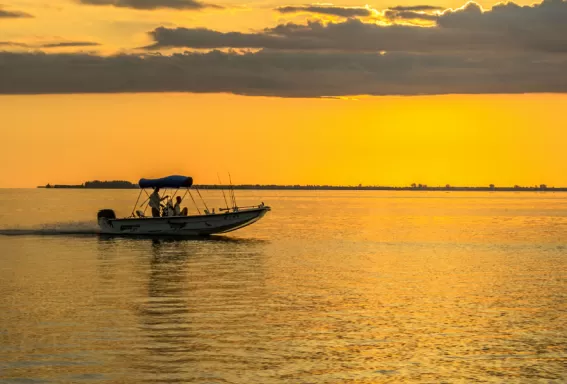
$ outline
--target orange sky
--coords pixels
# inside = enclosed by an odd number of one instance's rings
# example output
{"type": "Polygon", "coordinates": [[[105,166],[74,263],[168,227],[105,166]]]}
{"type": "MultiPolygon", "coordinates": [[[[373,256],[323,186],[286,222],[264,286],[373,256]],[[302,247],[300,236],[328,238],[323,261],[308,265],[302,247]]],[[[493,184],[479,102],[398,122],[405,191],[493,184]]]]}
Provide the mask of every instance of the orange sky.
{"type": "Polygon", "coordinates": [[[178,173],[192,175],[197,183],[216,183],[217,171],[226,180],[226,172],[231,172],[234,183],[409,185],[414,182],[432,185],[515,185],[531,185],[545,183],[550,186],[567,186],[567,153],[564,149],[565,125],[560,116],[567,102],[567,95],[556,94],[508,95],[464,95],[397,97],[362,97],[357,100],[331,99],[290,99],[240,96],[221,94],[155,94],[0,96],[4,146],[0,154],[0,187],[31,187],[48,183],[78,183],[93,179],[123,179],[136,181],[141,177],[156,177],[178,173]]]}
{"type": "MultiPolygon", "coordinates": [[[[464,0],[395,0],[367,5],[373,14],[353,17],[305,12],[280,13],[278,7],[310,4],[300,0],[278,1],[198,0],[218,6],[193,9],[162,8],[145,10],[115,4],[156,4],[167,0],[96,0],[97,6],[90,0],[14,0],[0,4],[0,94],[0,123],[3,147],[0,156],[0,187],[32,187],[49,183],[75,184],[94,179],[123,179],[135,181],[142,177],[160,177],[171,174],[193,175],[196,183],[217,183],[217,174],[230,172],[234,183],[408,185],[415,182],[430,185],[530,185],[567,186],[567,156],[564,111],[567,104],[566,49],[567,23],[559,19],[567,13],[567,1],[544,1],[525,8],[498,5],[492,0],[465,5],[464,0]],[[218,94],[219,89],[244,94],[290,96],[349,95],[358,91],[373,94],[450,94],[442,96],[369,96],[334,98],[285,98],[218,94]],[[108,92],[174,89],[213,93],[48,94],[60,92],[101,92],[99,85],[110,85],[108,92]],[[387,11],[403,5],[410,14],[426,3],[430,10],[416,10],[422,19],[387,19],[387,11]],[[206,52],[205,47],[222,50],[222,54],[199,57],[194,52],[206,52]],[[452,93],[513,92],[518,94],[454,95],[452,93]],[[90,53],[77,62],[74,55],[57,55],[61,53],[90,53]],[[509,36],[521,23],[522,34],[509,36]],[[179,60],[171,52],[187,52],[179,60]],[[287,28],[289,22],[297,23],[301,28],[287,28]],[[20,93],[47,93],[42,95],[12,95],[20,93]],[[379,49],[383,41],[391,51],[379,49]],[[239,54],[244,47],[254,53],[239,54]],[[151,44],[153,51],[139,49],[151,44]],[[225,53],[231,46],[238,53],[225,53]]],[[[362,2],[347,0],[334,4],[339,8],[366,7],[362,2]]],[[[531,5],[531,0],[517,0],[518,5],[531,5]]],[[[180,0],[169,4],[191,3],[196,0],[180,0]]]]}

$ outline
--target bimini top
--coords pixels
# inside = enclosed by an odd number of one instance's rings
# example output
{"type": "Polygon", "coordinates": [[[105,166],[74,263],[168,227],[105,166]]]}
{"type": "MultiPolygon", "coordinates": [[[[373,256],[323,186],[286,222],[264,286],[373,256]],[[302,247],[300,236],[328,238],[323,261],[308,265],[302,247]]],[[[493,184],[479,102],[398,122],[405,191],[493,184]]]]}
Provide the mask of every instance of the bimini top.
{"type": "Polygon", "coordinates": [[[139,184],[140,188],[156,188],[154,187],[163,188],[177,188],[190,187],[193,183],[192,177],[176,175],[173,175],[162,178],[156,179],[145,179],[143,178],[139,180],[139,184]]]}

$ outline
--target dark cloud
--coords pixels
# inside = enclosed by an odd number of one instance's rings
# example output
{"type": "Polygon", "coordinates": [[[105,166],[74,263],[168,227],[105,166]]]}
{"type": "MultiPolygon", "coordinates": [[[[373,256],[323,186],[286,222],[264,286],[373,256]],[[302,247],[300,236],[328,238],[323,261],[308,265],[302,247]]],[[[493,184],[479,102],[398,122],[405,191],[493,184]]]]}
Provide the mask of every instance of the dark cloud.
{"type": "MultiPolygon", "coordinates": [[[[214,51],[164,55],[160,54],[100,56],[93,54],[49,54],[34,52],[0,52],[0,94],[117,92],[228,92],[237,94],[288,97],[342,96],[363,94],[380,95],[415,95],[419,94],[567,92],[567,2],[559,0],[546,0],[539,4],[520,6],[513,3],[500,4],[485,12],[473,2],[459,9],[449,9],[439,15],[435,25],[427,28],[409,25],[380,25],[351,18],[339,23],[309,22],[305,24],[288,23],[256,32],[222,32],[201,28],[157,28],[149,33],[156,43],[151,48],[184,47],[204,49],[229,48],[256,48],[257,52],[242,53],[214,51]]],[[[412,10],[398,10],[397,12],[424,12],[412,10]]]]}
{"type": "Polygon", "coordinates": [[[5,46],[22,47],[29,47],[29,45],[27,44],[15,42],[5,41],[0,41],[0,46],[5,46]]]}
{"type": "Polygon", "coordinates": [[[4,10],[2,6],[0,4],[0,18],[32,18],[33,16],[27,13],[19,11],[10,11],[4,10]]]}
{"type": "Polygon", "coordinates": [[[273,34],[268,31],[259,33],[224,32],[220,32],[204,28],[170,28],[160,27],[149,33],[156,43],[146,48],[151,49],[178,47],[201,48],[201,49],[214,48],[261,48],[284,49],[314,49],[318,47],[308,40],[300,41],[289,39],[284,36],[273,34]]]}
{"type": "Polygon", "coordinates": [[[228,92],[237,94],[288,97],[311,97],[367,94],[376,95],[399,95],[469,93],[567,92],[567,56],[550,54],[423,54],[396,53],[388,54],[364,53],[331,53],[264,51],[242,54],[214,51],[207,53],[191,53],[166,55],[120,55],[107,57],[85,54],[0,53],[0,93],[7,94],[118,92],[228,92]]]}
{"type": "Polygon", "coordinates": [[[386,10],[383,15],[388,19],[392,21],[401,20],[414,20],[437,21],[439,17],[438,15],[424,13],[413,11],[400,11],[386,10]]]}
{"type": "Polygon", "coordinates": [[[512,2],[496,4],[491,10],[485,11],[476,3],[470,2],[463,7],[456,10],[449,10],[444,12],[437,21],[440,28],[451,31],[461,31],[483,35],[487,38],[506,40],[509,45],[515,45],[524,49],[555,52],[567,52],[567,1],[561,0],[545,0],[540,3],[527,6],[520,6],[512,2]]]}
{"type": "Polygon", "coordinates": [[[205,3],[195,0],[78,0],[81,4],[96,5],[110,5],[116,7],[121,7],[142,10],[151,10],[167,8],[181,10],[198,10],[206,8],[222,8],[221,6],[205,3]]]}
{"type": "Polygon", "coordinates": [[[348,18],[353,17],[367,17],[372,15],[372,11],[370,9],[361,7],[348,7],[328,6],[312,5],[310,6],[289,6],[279,7],[275,9],[277,11],[281,13],[288,13],[305,12],[314,13],[344,17],[348,18]]]}
{"type": "Polygon", "coordinates": [[[0,46],[18,47],[27,48],[48,48],[71,47],[83,47],[94,46],[98,46],[101,44],[94,42],[71,41],[65,42],[60,42],[37,44],[33,45],[24,43],[7,41],[0,41],[0,46]]]}
{"type": "Polygon", "coordinates": [[[324,24],[320,22],[309,22],[305,25],[290,23],[267,29],[259,33],[221,32],[205,29],[181,28],[168,28],[160,27],[149,33],[156,43],[146,48],[153,49],[180,47],[201,49],[208,48],[263,48],[281,50],[313,50],[364,51],[417,51],[430,50],[435,45],[445,44],[450,47],[459,43],[458,34],[448,34],[444,36],[437,37],[438,33],[434,29],[427,30],[423,28],[407,26],[391,26],[385,27],[370,23],[364,23],[357,19],[350,19],[344,22],[324,24]],[[443,42],[440,40],[452,40],[452,44],[447,41],[443,42]]]}
{"type": "Polygon", "coordinates": [[[398,6],[389,8],[390,10],[397,11],[406,11],[425,12],[440,11],[445,9],[446,8],[436,6],[426,5],[419,5],[415,6],[398,6]]]}
{"type": "Polygon", "coordinates": [[[521,6],[512,2],[496,4],[491,10],[484,11],[479,4],[472,2],[467,3],[464,7],[453,10],[452,9],[445,11],[439,19],[438,25],[442,27],[475,30],[508,31],[512,29],[511,33],[522,31],[530,32],[531,31],[538,32],[540,28],[544,27],[549,28],[559,27],[567,25],[567,1],[561,0],[544,0],[540,3],[526,6],[521,6]]]}
{"type": "Polygon", "coordinates": [[[49,43],[40,45],[40,47],[45,48],[50,48],[69,47],[83,47],[94,46],[98,46],[101,44],[94,42],[86,42],[76,41],[72,41],[70,42],[65,42],[49,43]]]}
{"type": "MultiPolygon", "coordinates": [[[[309,22],[305,24],[290,23],[252,33],[230,32],[226,33],[202,28],[157,28],[149,34],[156,42],[149,49],[180,47],[193,48],[260,48],[290,50],[386,51],[438,52],[453,51],[542,51],[567,52],[567,1],[557,0],[545,0],[541,3],[530,6],[519,6],[513,3],[500,4],[488,11],[482,12],[480,6],[475,3],[468,3],[465,7],[454,10],[448,10],[439,15],[420,15],[421,19],[436,20],[437,25],[429,28],[409,25],[380,25],[373,23],[365,23],[357,19],[349,19],[343,22],[335,23],[309,22]]],[[[418,16],[412,11],[400,11],[404,18],[418,16]]]]}
{"type": "Polygon", "coordinates": [[[390,8],[384,11],[384,17],[391,21],[415,21],[413,22],[424,21],[432,22],[438,20],[440,11],[445,9],[441,7],[428,5],[418,5],[416,6],[398,6],[390,8]]]}

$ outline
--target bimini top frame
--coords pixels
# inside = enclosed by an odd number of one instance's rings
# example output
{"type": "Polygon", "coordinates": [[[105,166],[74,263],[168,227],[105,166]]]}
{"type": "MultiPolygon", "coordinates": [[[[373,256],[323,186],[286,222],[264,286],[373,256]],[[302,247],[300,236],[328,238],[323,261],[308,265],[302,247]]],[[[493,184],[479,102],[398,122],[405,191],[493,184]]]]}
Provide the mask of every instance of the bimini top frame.
{"type": "Polygon", "coordinates": [[[141,189],[150,188],[188,188],[192,186],[193,182],[192,177],[176,175],[173,175],[162,178],[156,179],[147,179],[143,178],[139,180],[139,185],[141,189]]]}
{"type": "MultiPolygon", "coordinates": [[[[174,189],[187,188],[184,196],[189,192],[189,188],[193,185],[193,177],[177,175],[174,175],[156,179],[146,179],[144,178],[140,179],[138,183],[141,190],[135,203],[131,213],[131,217],[135,217],[135,212],[140,217],[144,217],[145,211],[147,208],[147,203],[150,197],[146,189],[150,189],[159,188],[164,190],[168,188],[174,189]],[[148,198],[140,205],[145,207],[143,212],[136,210],[140,197],[143,192],[145,192],[148,198]]],[[[193,196],[191,196],[193,203],[197,206],[194,200],[193,196]]],[[[176,195],[177,190],[172,197],[176,195]]],[[[198,206],[197,209],[199,211],[198,206]]]]}
{"type": "MultiPolygon", "coordinates": [[[[150,196],[146,190],[155,188],[164,189],[176,189],[175,193],[168,199],[173,200],[179,189],[185,188],[186,190],[182,198],[182,201],[188,193],[198,213],[201,214],[201,212],[198,205],[190,191],[190,188],[193,184],[193,178],[188,176],[174,175],[156,179],[147,179],[143,178],[139,180],[139,185],[141,190],[135,203],[131,213],[131,217],[135,217],[137,213],[139,217],[145,217],[145,212],[148,206],[147,204],[150,196]],[[139,206],[144,208],[144,212],[136,211],[141,195],[144,191],[148,198],[139,206]]],[[[229,189],[232,207],[229,208],[229,205],[223,190],[223,196],[226,204],[226,208],[219,208],[219,212],[237,212],[241,209],[252,208],[260,208],[264,207],[263,202],[260,206],[239,207],[236,205],[236,201],[231,183],[231,188],[229,189]]],[[[214,208],[211,213],[207,205],[198,189],[195,189],[205,208],[204,209],[205,214],[214,214],[214,208]]]]}

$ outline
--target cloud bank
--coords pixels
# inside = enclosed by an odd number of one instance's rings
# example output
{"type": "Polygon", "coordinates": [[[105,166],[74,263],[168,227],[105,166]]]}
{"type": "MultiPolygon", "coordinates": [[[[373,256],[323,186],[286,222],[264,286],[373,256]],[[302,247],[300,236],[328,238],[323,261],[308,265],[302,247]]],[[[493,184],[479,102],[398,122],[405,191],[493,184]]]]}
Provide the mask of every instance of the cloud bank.
{"type": "Polygon", "coordinates": [[[158,28],[148,33],[154,42],[144,54],[125,54],[110,56],[99,56],[95,54],[47,54],[39,52],[0,52],[0,94],[110,92],[227,92],[236,94],[293,97],[343,96],[364,94],[377,95],[417,95],[421,94],[567,92],[567,2],[560,0],[545,0],[538,4],[523,7],[513,3],[500,4],[487,11],[474,3],[441,12],[428,6],[393,8],[397,13],[411,12],[435,15],[434,26],[425,28],[413,25],[384,25],[352,18],[333,23],[311,22],[304,24],[287,23],[255,32],[223,32],[202,28],[158,28]],[[210,49],[210,52],[191,52],[168,54],[148,52],[164,48],[210,49]],[[254,48],[256,52],[238,53],[230,49],[254,48]]]}
{"type": "Polygon", "coordinates": [[[367,17],[372,15],[372,10],[368,8],[362,7],[344,7],[332,6],[314,5],[309,6],[285,6],[276,8],[275,10],[281,13],[290,13],[305,12],[314,13],[344,17],[348,18],[353,17],[367,17]]]}
{"type": "Polygon", "coordinates": [[[415,11],[405,10],[393,10],[389,9],[384,11],[384,17],[390,21],[408,20],[415,21],[436,21],[440,18],[438,14],[433,14],[415,11]]]}
{"type": "Polygon", "coordinates": [[[449,9],[438,15],[417,14],[416,11],[394,11],[403,18],[420,17],[425,20],[435,20],[436,26],[429,28],[411,25],[384,25],[352,19],[337,23],[309,22],[305,25],[292,23],[284,24],[253,33],[230,32],[226,33],[202,28],[157,28],[149,34],[155,42],[149,49],[173,48],[257,48],[284,50],[294,50],[387,51],[410,52],[467,51],[544,51],[567,52],[567,1],[559,0],[545,0],[541,3],[530,6],[520,6],[513,3],[499,4],[490,10],[484,12],[478,4],[471,2],[456,10],[449,9]]]}
{"type": "Polygon", "coordinates": [[[76,47],[83,47],[98,46],[102,45],[100,43],[84,41],[71,41],[67,42],[48,43],[40,45],[40,47],[45,48],[55,48],[76,47]]]}
{"type": "Polygon", "coordinates": [[[443,7],[427,5],[418,5],[416,6],[397,6],[389,8],[390,10],[397,11],[410,11],[421,12],[436,11],[440,11],[445,9],[443,7]]]}
{"type": "Polygon", "coordinates": [[[222,8],[221,6],[210,4],[200,2],[196,0],[79,0],[80,3],[90,5],[103,5],[141,10],[171,9],[180,10],[200,10],[206,8],[222,8]]]}
{"type": "Polygon", "coordinates": [[[30,44],[18,42],[10,41],[0,41],[0,46],[5,46],[27,48],[34,49],[41,48],[64,48],[83,47],[100,46],[101,44],[96,42],[80,41],[74,41],[56,42],[36,44],[30,44]]]}
{"type": "Polygon", "coordinates": [[[458,54],[432,55],[401,53],[382,54],[370,53],[321,53],[260,51],[255,53],[238,54],[233,52],[212,51],[208,53],[187,53],[168,56],[156,55],[120,55],[107,57],[85,54],[0,53],[0,94],[64,93],[115,92],[228,92],[238,94],[289,97],[310,97],[366,94],[377,95],[396,95],[474,93],[567,92],[567,58],[563,55],[532,55],[528,54],[463,56],[458,54]]]}

